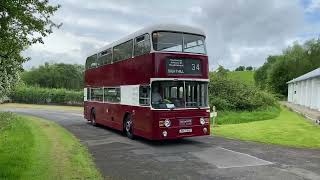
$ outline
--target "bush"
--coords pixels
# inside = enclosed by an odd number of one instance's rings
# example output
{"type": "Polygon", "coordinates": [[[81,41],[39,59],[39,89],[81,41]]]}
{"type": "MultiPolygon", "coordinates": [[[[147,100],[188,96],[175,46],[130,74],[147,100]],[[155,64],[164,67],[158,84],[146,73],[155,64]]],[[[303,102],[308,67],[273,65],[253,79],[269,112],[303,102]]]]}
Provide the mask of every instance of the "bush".
{"type": "Polygon", "coordinates": [[[81,91],[75,91],[63,89],[39,88],[41,87],[31,87],[23,85],[19,85],[12,91],[10,97],[13,102],[21,103],[38,104],[54,104],[75,105],[82,105],[83,101],[83,92],[81,91]]]}
{"type": "Polygon", "coordinates": [[[277,104],[276,99],[273,95],[266,92],[262,91],[257,88],[238,81],[227,78],[228,77],[219,76],[212,74],[210,78],[209,89],[209,100],[210,106],[216,106],[217,110],[221,110],[252,111],[264,107],[273,106],[277,104]]]}

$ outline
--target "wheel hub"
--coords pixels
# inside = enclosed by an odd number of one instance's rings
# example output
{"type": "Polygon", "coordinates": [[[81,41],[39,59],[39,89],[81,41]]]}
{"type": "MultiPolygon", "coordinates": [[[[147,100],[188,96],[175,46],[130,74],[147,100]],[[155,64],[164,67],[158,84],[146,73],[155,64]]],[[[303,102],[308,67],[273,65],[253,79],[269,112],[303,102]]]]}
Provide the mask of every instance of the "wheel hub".
{"type": "Polygon", "coordinates": [[[132,122],[131,121],[127,121],[126,124],[126,131],[129,132],[130,132],[132,122]]]}

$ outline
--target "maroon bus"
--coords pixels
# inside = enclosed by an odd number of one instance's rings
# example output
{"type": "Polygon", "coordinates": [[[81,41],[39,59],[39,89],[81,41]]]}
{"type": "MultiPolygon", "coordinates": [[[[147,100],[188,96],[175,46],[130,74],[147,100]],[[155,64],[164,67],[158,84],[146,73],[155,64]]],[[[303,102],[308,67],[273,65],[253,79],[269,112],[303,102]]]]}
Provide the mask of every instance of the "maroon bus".
{"type": "Polygon", "coordinates": [[[176,139],[185,137],[209,135],[210,131],[208,99],[208,57],[206,53],[205,40],[205,33],[199,29],[187,26],[177,25],[161,24],[142,29],[91,54],[86,60],[85,82],[84,95],[84,117],[94,125],[98,124],[106,126],[122,131],[131,139],[135,136],[140,136],[152,140],[176,139]]]}

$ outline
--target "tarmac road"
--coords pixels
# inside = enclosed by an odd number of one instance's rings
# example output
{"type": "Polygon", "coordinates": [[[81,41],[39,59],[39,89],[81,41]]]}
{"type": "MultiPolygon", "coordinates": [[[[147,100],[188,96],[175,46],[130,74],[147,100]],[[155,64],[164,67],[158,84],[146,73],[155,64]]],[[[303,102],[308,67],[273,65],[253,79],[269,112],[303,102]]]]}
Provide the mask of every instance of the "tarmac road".
{"type": "Polygon", "coordinates": [[[117,131],[102,127],[94,127],[87,123],[79,112],[73,111],[46,110],[32,109],[10,109],[10,111],[39,117],[54,121],[61,125],[75,135],[83,144],[87,146],[102,174],[113,179],[135,179],[139,180],[146,179],[220,179],[286,179],[290,180],[301,179],[320,179],[320,150],[300,149],[233,140],[212,136],[188,138],[179,140],[160,142],[152,142],[139,138],[135,140],[131,140],[123,136],[117,131]]]}

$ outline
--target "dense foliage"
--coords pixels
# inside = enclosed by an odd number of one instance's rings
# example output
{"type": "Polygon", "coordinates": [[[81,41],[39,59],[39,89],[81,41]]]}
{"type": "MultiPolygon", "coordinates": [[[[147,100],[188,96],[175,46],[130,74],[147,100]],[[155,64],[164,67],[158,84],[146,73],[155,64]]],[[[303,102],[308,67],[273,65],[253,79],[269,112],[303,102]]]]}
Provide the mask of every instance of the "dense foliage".
{"type": "Polygon", "coordinates": [[[272,106],[276,105],[276,99],[270,94],[266,92],[259,90],[255,87],[230,78],[215,74],[211,74],[210,78],[209,89],[209,102],[211,106],[214,105],[219,110],[246,110],[250,111],[265,107],[272,106]]]}
{"type": "Polygon", "coordinates": [[[20,85],[15,87],[11,93],[10,98],[15,102],[20,103],[41,104],[56,104],[77,105],[81,105],[83,102],[83,91],[75,91],[63,89],[48,88],[34,87],[30,87],[22,85],[20,85]]]}
{"type": "Polygon", "coordinates": [[[320,39],[316,40],[312,40],[308,41],[302,45],[296,43],[292,47],[288,47],[281,55],[269,56],[263,66],[262,66],[256,71],[254,76],[256,85],[261,89],[271,91],[271,92],[283,95],[287,95],[287,86],[286,82],[291,80],[315,69],[320,67],[320,39]]]}
{"type": "Polygon", "coordinates": [[[6,95],[17,81],[19,72],[22,68],[21,64],[29,59],[21,56],[21,52],[34,43],[43,43],[42,38],[52,33],[52,28],[61,26],[49,20],[60,6],[54,6],[49,4],[48,0],[35,0],[31,1],[15,0],[1,0],[0,3],[0,98],[6,95]]]}
{"type": "Polygon", "coordinates": [[[37,86],[49,88],[61,88],[79,90],[83,88],[83,80],[84,66],[76,64],[65,64],[61,63],[57,64],[51,64],[45,63],[45,64],[38,67],[39,68],[34,68],[29,71],[26,71],[22,73],[21,79],[28,85],[33,86],[37,86]]]}

